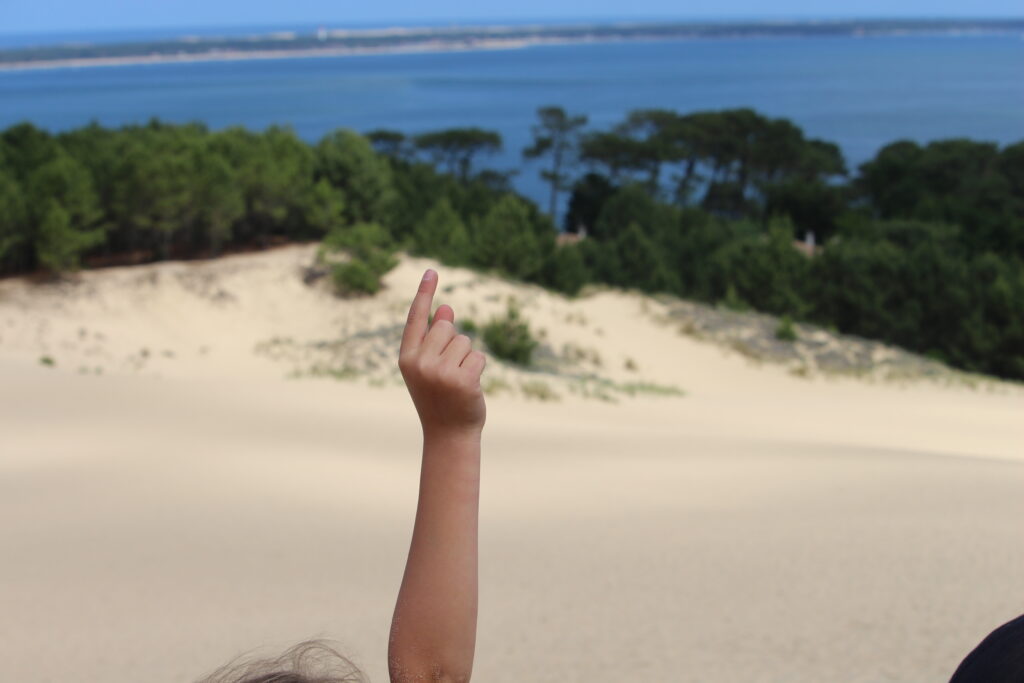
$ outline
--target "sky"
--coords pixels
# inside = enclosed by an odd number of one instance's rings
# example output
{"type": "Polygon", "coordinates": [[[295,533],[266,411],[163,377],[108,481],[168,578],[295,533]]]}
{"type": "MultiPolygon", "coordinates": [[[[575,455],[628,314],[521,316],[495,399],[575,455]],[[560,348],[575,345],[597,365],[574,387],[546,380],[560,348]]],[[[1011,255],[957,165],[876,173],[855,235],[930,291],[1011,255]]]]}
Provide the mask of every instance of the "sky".
{"type": "Polygon", "coordinates": [[[885,17],[1021,17],[1024,13],[1022,0],[841,0],[832,2],[801,0],[692,0],[683,3],[678,0],[573,0],[518,0],[514,2],[485,2],[466,0],[378,0],[357,2],[333,0],[117,0],[0,0],[0,34],[54,33],[209,27],[247,27],[282,25],[323,24],[331,26],[418,23],[466,23],[541,20],[716,19],[747,19],[885,17]]]}

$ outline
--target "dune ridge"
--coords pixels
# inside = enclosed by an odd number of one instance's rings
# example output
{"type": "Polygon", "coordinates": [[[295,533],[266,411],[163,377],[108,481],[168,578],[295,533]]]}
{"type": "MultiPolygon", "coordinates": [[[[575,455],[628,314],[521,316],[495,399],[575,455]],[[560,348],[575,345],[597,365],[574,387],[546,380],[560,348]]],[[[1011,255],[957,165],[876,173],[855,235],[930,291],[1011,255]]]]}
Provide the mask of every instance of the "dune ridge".
{"type": "Polygon", "coordinates": [[[318,633],[335,638],[375,680],[386,680],[387,627],[406,552],[415,502],[419,427],[393,362],[410,294],[426,266],[441,272],[440,302],[480,324],[515,298],[544,345],[536,372],[491,361],[485,375],[500,382],[488,397],[481,531],[481,613],[476,676],[481,680],[847,681],[942,680],[989,629],[1023,611],[1024,393],[1017,384],[942,374],[831,373],[787,359],[753,358],[715,330],[735,330],[688,303],[602,289],[573,301],[533,287],[405,256],[375,298],[342,299],[302,279],[316,248],[308,244],[202,262],[175,262],[83,272],[73,282],[35,284],[19,279],[0,281],[0,600],[1,655],[13,680],[189,681],[252,647],[275,651],[318,633]],[[550,395],[523,390],[528,382],[545,382],[550,395]],[[678,393],[635,388],[674,387],[678,393]]]}

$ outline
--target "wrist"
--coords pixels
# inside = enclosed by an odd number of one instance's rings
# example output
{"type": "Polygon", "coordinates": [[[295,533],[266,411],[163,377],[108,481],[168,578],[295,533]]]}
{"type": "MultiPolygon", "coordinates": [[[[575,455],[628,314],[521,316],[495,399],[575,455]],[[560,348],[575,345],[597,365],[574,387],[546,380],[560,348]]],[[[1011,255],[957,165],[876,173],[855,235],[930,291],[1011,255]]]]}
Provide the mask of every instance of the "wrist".
{"type": "Polygon", "coordinates": [[[431,430],[425,428],[424,433],[421,487],[427,482],[432,489],[446,491],[445,495],[453,500],[475,501],[479,495],[481,456],[481,429],[455,429],[431,430]]]}
{"type": "Polygon", "coordinates": [[[446,426],[433,426],[423,425],[423,437],[425,443],[432,443],[445,444],[451,446],[480,447],[483,426],[462,426],[458,427],[446,426]]]}

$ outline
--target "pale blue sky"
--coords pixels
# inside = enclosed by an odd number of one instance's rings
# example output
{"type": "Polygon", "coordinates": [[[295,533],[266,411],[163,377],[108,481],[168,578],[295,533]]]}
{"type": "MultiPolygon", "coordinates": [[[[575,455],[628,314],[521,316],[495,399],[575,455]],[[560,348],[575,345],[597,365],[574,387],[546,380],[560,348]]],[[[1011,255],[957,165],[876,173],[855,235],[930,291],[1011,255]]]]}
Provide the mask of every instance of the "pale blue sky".
{"type": "Polygon", "coordinates": [[[667,0],[579,0],[521,0],[497,3],[463,0],[375,0],[355,2],[333,0],[0,0],[0,33],[95,31],[213,26],[217,27],[323,23],[333,25],[377,23],[468,22],[513,20],[634,19],[838,18],[844,17],[1020,17],[1024,12],[1021,0],[853,0],[830,2],[802,0],[693,0],[686,2],[667,0]]]}

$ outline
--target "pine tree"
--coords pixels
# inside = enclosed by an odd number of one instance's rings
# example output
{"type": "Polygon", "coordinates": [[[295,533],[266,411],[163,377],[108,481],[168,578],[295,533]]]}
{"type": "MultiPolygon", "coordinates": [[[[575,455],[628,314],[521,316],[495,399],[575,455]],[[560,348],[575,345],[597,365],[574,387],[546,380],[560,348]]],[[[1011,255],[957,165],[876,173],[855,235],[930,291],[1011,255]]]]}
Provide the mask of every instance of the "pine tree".
{"type": "Polygon", "coordinates": [[[55,200],[50,200],[42,212],[36,237],[36,250],[39,263],[46,269],[59,273],[73,270],[78,267],[81,253],[104,240],[101,230],[85,231],[76,230],[72,224],[72,215],[55,200]]]}
{"type": "Polygon", "coordinates": [[[553,252],[548,261],[548,267],[545,276],[545,283],[570,296],[575,296],[589,279],[590,275],[579,246],[570,244],[558,247],[553,252]]]}
{"type": "Polygon", "coordinates": [[[539,272],[544,263],[543,247],[536,232],[527,207],[521,200],[507,195],[494,205],[478,226],[472,258],[477,265],[496,268],[514,277],[529,278],[539,272]]]}
{"type": "Polygon", "coordinates": [[[465,225],[446,197],[442,197],[427,213],[414,229],[414,250],[417,254],[434,257],[449,265],[463,265],[469,262],[471,254],[471,245],[468,232],[465,225]]]}

